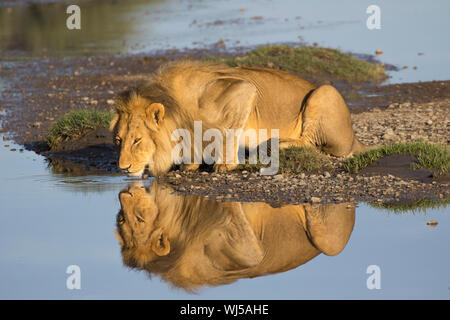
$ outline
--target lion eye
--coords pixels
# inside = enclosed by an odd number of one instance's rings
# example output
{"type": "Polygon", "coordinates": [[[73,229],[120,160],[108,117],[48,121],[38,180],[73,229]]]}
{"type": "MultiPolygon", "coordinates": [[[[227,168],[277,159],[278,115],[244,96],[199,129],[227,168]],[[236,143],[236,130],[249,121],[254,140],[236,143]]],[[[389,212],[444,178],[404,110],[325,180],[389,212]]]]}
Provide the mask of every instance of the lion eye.
{"type": "Polygon", "coordinates": [[[116,145],[120,145],[122,140],[121,139],[121,138],[117,136],[116,138],[115,136],[115,143],[116,145]]]}
{"type": "Polygon", "coordinates": [[[142,138],[138,138],[134,140],[134,144],[136,144],[140,142],[142,138]]]}

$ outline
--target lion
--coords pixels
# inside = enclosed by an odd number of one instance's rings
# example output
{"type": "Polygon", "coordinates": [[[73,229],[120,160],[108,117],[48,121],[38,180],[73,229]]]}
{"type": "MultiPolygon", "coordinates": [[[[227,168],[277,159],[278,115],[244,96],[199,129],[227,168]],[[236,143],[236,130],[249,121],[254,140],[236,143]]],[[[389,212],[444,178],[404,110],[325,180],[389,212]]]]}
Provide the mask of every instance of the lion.
{"type": "Polygon", "coordinates": [[[321,253],[332,256],[340,253],[347,244],[353,229],[355,217],[355,206],[347,203],[340,204],[314,205],[308,204],[273,207],[265,203],[218,202],[197,196],[187,195],[175,195],[171,189],[155,182],[148,188],[139,183],[131,185],[119,193],[121,208],[117,216],[116,236],[119,240],[123,261],[126,266],[145,271],[150,275],[157,275],[173,286],[190,292],[194,292],[204,286],[217,286],[231,283],[241,278],[250,278],[282,272],[295,268],[311,260],[321,253]]]}
{"type": "MultiPolygon", "coordinates": [[[[165,64],[143,85],[125,92],[118,96],[116,113],[110,128],[114,132],[115,142],[120,148],[118,164],[121,170],[131,176],[140,176],[146,168],[155,176],[160,175],[168,171],[173,166],[172,149],[178,143],[170,138],[173,131],[182,128],[193,132],[193,121],[202,121],[204,128],[216,128],[222,132],[232,129],[245,131],[253,128],[258,134],[259,144],[269,139],[259,135],[259,129],[279,129],[279,148],[286,148],[290,146],[305,146],[316,147],[329,154],[340,157],[353,155],[369,149],[357,139],[352,128],[350,112],[343,98],[335,88],[329,85],[316,86],[307,81],[287,72],[265,68],[247,67],[229,67],[224,65],[199,62],[184,61],[165,64]]],[[[238,164],[236,160],[233,164],[215,162],[214,167],[215,171],[227,171],[235,169],[238,164]]],[[[192,161],[182,169],[197,170],[200,165],[192,161]]],[[[225,157],[227,151],[223,150],[221,160],[225,157]]],[[[233,152],[237,154],[238,145],[235,145],[233,152]]],[[[202,152],[194,149],[193,153],[202,152]]]]}

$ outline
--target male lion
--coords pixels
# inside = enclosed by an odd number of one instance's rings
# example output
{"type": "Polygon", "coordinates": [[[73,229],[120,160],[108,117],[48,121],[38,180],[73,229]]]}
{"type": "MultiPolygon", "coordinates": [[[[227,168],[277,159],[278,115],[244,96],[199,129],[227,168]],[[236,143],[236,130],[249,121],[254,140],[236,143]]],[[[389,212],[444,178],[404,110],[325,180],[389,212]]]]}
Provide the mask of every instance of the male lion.
{"type": "MultiPolygon", "coordinates": [[[[119,168],[128,174],[134,176],[141,175],[147,166],[152,175],[157,175],[167,172],[172,165],[172,149],[179,141],[171,141],[171,132],[181,128],[192,131],[194,120],[202,121],[204,129],[215,128],[223,132],[228,129],[255,129],[259,136],[259,129],[279,129],[279,148],[285,148],[291,146],[314,146],[334,156],[346,156],[358,153],[367,149],[355,136],[352,127],[349,109],[341,96],[335,88],[329,85],[316,86],[294,75],[281,71],[263,68],[238,67],[234,68],[222,65],[196,62],[177,62],[161,67],[148,83],[120,95],[118,99],[117,113],[110,127],[114,131],[116,144],[120,146],[119,168]]],[[[215,163],[215,171],[225,171],[234,169],[237,165],[237,161],[231,164],[215,163]]],[[[190,163],[185,169],[196,170],[199,165],[190,163]]],[[[259,144],[263,142],[264,137],[258,137],[259,144]]],[[[224,159],[226,151],[220,156],[224,159]]],[[[237,153],[238,145],[233,152],[237,153]]]]}
{"type": "Polygon", "coordinates": [[[242,278],[249,278],[286,271],[297,267],[309,261],[321,253],[328,255],[338,255],[346,245],[353,230],[355,215],[355,207],[348,204],[312,205],[308,204],[296,205],[286,205],[276,208],[264,203],[217,202],[197,196],[188,196],[174,195],[171,189],[165,188],[155,183],[148,189],[139,184],[131,185],[119,194],[121,209],[118,214],[116,235],[121,246],[122,256],[125,265],[157,275],[174,286],[190,290],[194,290],[206,285],[215,286],[230,283],[242,278]]]}

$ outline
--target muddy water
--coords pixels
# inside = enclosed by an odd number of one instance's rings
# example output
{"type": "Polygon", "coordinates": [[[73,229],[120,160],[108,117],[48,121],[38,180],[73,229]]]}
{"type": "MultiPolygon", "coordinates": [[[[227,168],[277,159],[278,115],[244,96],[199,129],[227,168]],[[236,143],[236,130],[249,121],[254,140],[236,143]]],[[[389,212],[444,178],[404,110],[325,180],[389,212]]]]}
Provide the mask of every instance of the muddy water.
{"type": "Polygon", "coordinates": [[[314,2],[260,0],[244,2],[236,0],[216,1],[174,0],[170,1],[148,0],[131,0],[126,1],[70,1],[70,5],[77,2],[81,9],[81,30],[71,31],[66,28],[66,3],[62,2],[21,6],[0,6],[0,51],[3,58],[79,55],[148,52],[160,50],[209,47],[222,39],[225,47],[217,47],[226,50],[241,46],[247,47],[275,43],[304,43],[337,48],[354,53],[373,54],[378,49],[384,53],[378,58],[383,62],[409,68],[398,72],[391,72],[391,83],[436,80],[447,80],[450,73],[450,44],[446,30],[450,29],[450,23],[447,15],[450,9],[450,1],[438,0],[425,4],[419,0],[405,2],[377,1],[381,11],[381,30],[369,30],[365,24],[369,15],[365,11],[372,2],[346,0],[338,2],[330,0],[322,1],[318,4],[314,2]]]}
{"type": "MultiPolygon", "coordinates": [[[[51,173],[43,158],[30,152],[8,151],[19,146],[4,147],[7,142],[0,143],[0,157],[3,169],[0,174],[0,212],[2,219],[0,231],[0,299],[47,298],[144,298],[148,299],[197,298],[279,299],[348,298],[380,299],[385,298],[448,298],[450,284],[448,246],[450,239],[450,215],[446,208],[396,214],[361,204],[357,207],[348,204],[321,206],[298,205],[276,208],[260,203],[226,204],[198,198],[178,196],[150,181],[145,182],[146,189],[142,188],[139,181],[118,177],[68,177],[51,173]],[[169,233],[171,252],[160,257],[154,255],[147,244],[144,250],[155,263],[147,270],[129,269],[124,263],[119,242],[114,234],[117,220],[124,221],[120,228],[134,231],[131,236],[122,230],[124,243],[140,244],[162,224],[169,233]],[[178,273],[170,281],[166,275],[178,263],[195,275],[199,292],[195,295],[185,290],[192,285],[178,273]],[[66,285],[68,265],[78,265],[81,271],[81,290],[68,290],[66,285]],[[379,265],[381,272],[381,289],[367,290],[367,268],[371,265],[379,265]],[[231,237],[230,242],[216,242],[218,232],[229,233],[233,230],[224,220],[224,214],[240,226],[238,237],[231,237]],[[191,222],[177,229],[168,227],[166,222],[181,215],[189,216],[191,222]],[[269,268],[266,260],[261,260],[261,250],[267,253],[267,259],[284,262],[269,268]],[[280,223],[286,238],[269,237],[280,223]],[[208,276],[212,271],[220,274],[219,283],[212,283],[208,276]],[[183,237],[198,239],[189,246],[184,245],[183,237]],[[426,226],[427,221],[435,219],[440,223],[435,227],[426,226]],[[190,270],[192,258],[201,269],[190,270]],[[199,252],[207,252],[207,256],[190,256],[199,252]],[[173,211],[167,204],[176,204],[178,209],[173,211]],[[259,231],[258,222],[264,229],[264,238],[259,231]],[[222,257],[216,252],[226,252],[222,257]],[[154,207],[160,208],[157,215],[154,207]]],[[[126,264],[133,264],[128,257],[126,264]]]]}

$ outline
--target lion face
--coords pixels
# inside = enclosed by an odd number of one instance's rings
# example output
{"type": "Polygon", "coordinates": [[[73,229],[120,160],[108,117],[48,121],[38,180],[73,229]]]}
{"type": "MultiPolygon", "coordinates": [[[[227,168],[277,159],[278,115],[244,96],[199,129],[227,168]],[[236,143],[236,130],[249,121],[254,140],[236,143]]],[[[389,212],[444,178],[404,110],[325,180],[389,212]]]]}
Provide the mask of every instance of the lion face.
{"type": "Polygon", "coordinates": [[[111,129],[115,134],[114,140],[116,145],[120,148],[120,154],[118,164],[120,169],[130,176],[141,176],[146,168],[154,175],[158,175],[169,169],[161,165],[161,161],[154,156],[158,153],[158,148],[161,143],[160,137],[164,134],[162,128],[164,113],[164,106],[159,103],[152,103],[146,99],[134,94],[125,101],[122,101],[118,108],[117,113],[111,124],[111,129]]]}
{"type": "Polygon", "coordinates": [[[147,127],[145,123],[145,119],[139,115],[122,115],[118,125],[117,133],[114,138],[116,145],[120,147],[120,154],[118,164],[120,169],[130,176],[141,176],[147,166],[151,169],[152,164],[156,147],[155,140],[151,137],[157,132],[151,132],[147,127]]]}
{"type": "Polygon", "coordinates": [[[117,216],[117,230],[116,235],[123,249],[133,252],[138,261],[145,262],[151,261],[159,256],[167,255],[170,251],[170,243],[165,232],[157,223],[158,209],[144,186],[135,185],[120,192],[119,197],[121,208],[117,216]]]}

